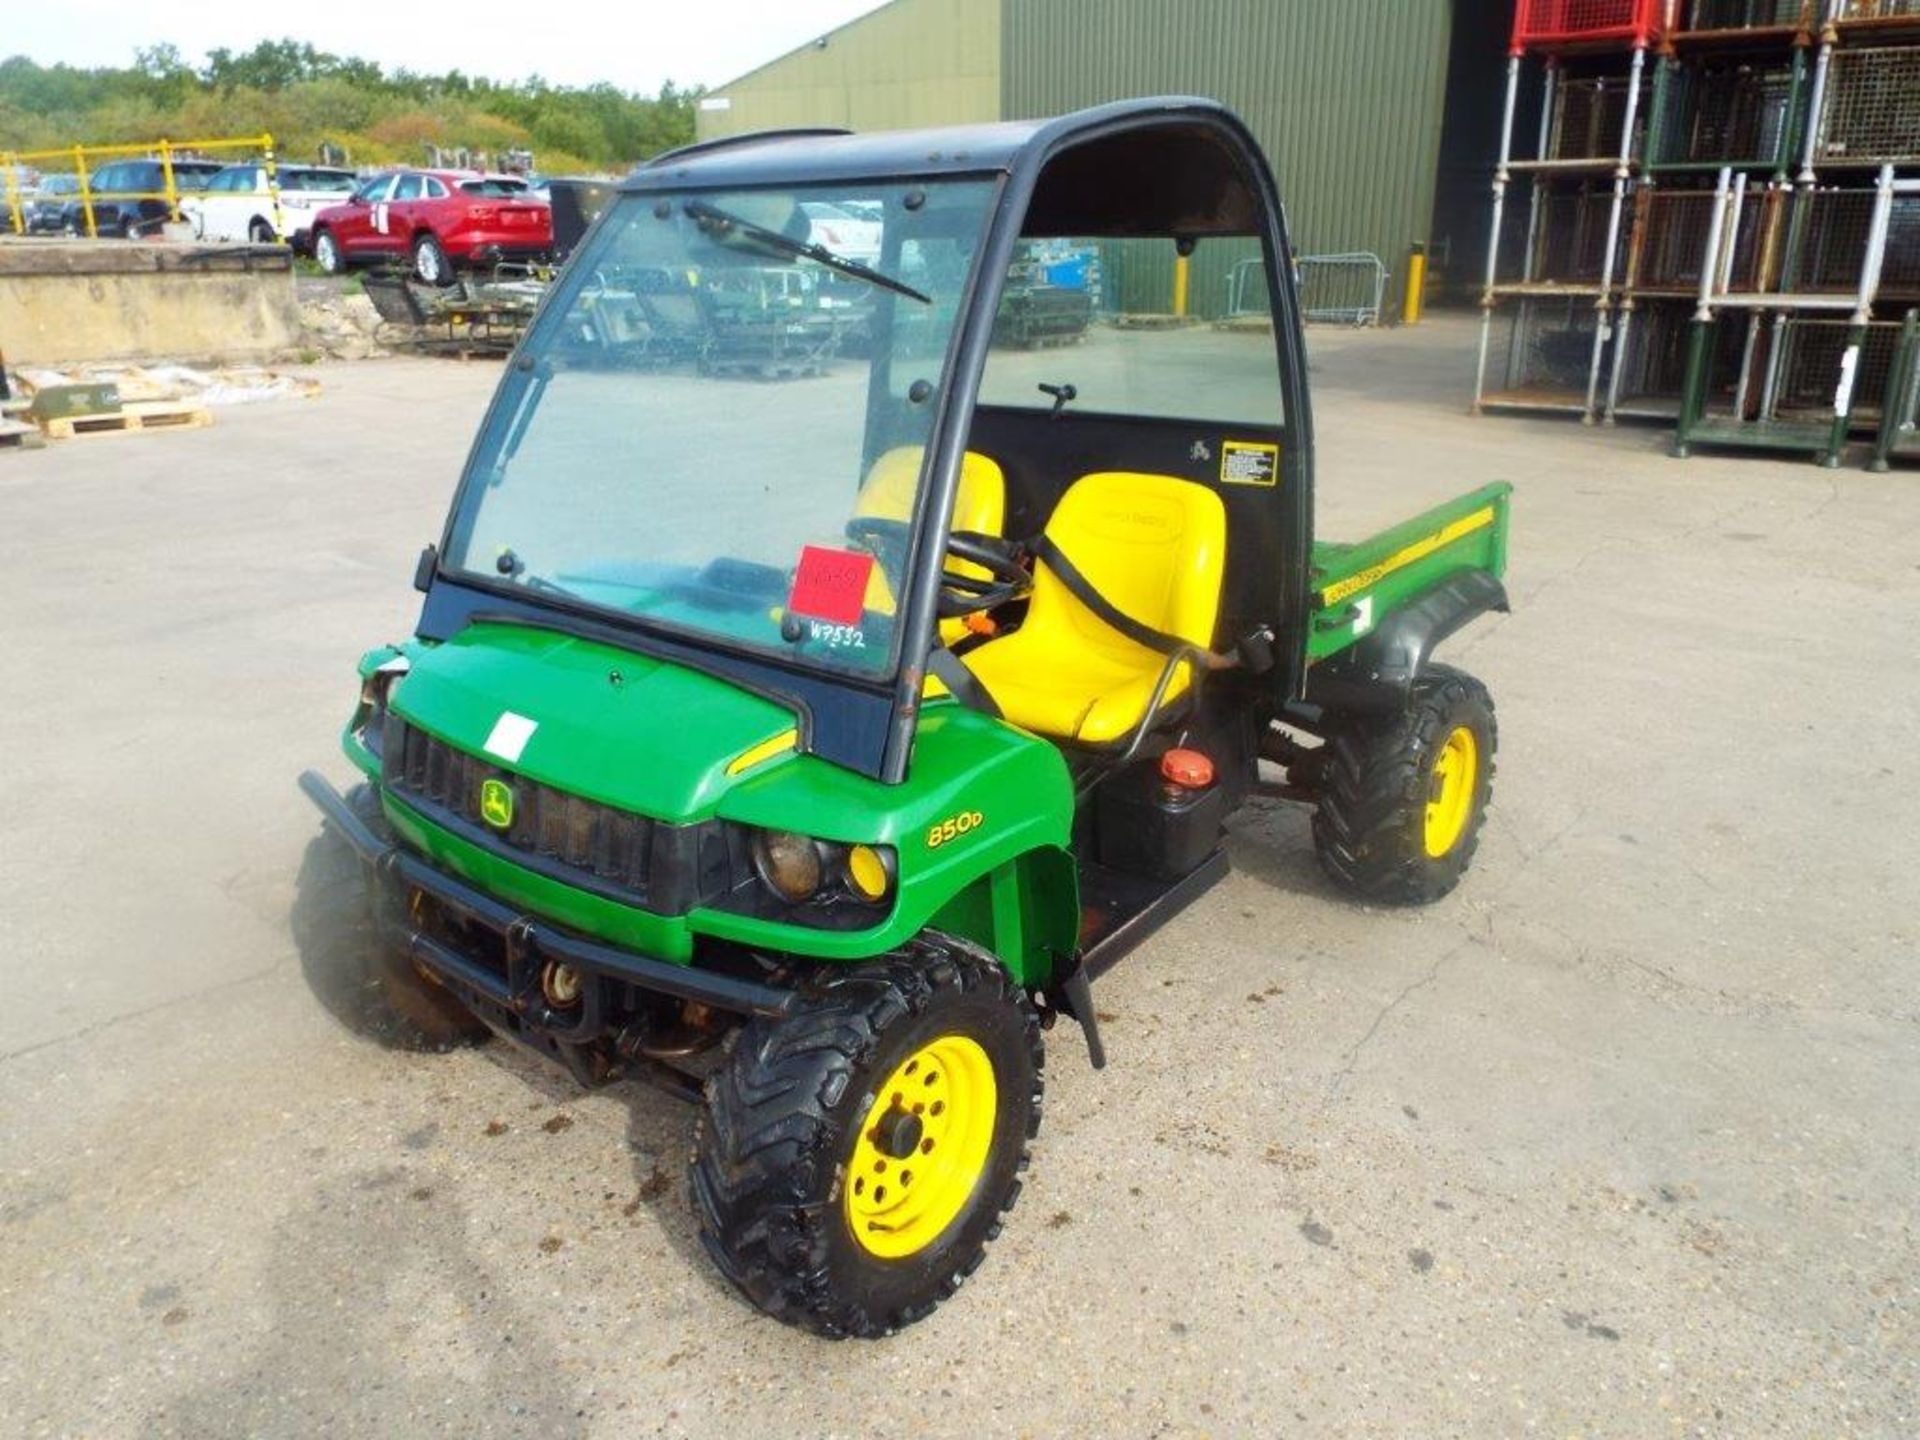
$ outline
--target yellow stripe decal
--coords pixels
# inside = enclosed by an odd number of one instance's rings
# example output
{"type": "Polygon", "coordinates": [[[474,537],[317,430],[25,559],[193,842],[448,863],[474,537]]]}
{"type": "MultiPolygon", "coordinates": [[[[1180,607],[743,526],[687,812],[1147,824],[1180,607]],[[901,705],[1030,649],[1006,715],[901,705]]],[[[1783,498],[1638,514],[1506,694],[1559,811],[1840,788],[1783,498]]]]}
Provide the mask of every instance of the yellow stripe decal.
{"type": "Polygon", "coordinates": [[[725,771],[728,776],[735,776],[764,761],[797,748],[797,726],[781,732],[743,752],[729,763],[725,771]]]}
{"type": "Polygon", "coordinates": [[[1330,606],[1374,584],[1387,575],[1428,556],[1454,541],[1492,524],[1495,518],[1495,507],[1489,506],[1449,524],[1433,534],[1409,545],[1375,565],[1327,586],[1321,593],[1322,606],[1330,606]]]}

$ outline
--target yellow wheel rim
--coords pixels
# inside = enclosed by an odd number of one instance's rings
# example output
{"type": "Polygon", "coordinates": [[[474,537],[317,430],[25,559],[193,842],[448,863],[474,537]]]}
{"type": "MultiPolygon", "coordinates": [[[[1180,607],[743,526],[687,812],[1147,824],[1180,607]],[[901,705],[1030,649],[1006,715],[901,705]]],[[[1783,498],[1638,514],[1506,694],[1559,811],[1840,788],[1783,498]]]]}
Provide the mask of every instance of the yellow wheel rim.
{"type": "Polygon", "coordinates": [[[1439,858],[1450,852],[1464,834],[1473,806],[1477,780],[1478,748],[1474,734],[1467,726],[1459,726],[1449,734],[1435,761],[1424,819],[1424,846],[1428,857],[1439,858]]]}
{"type": "Polygon", "coordinates": [[[992,1147],[998,1092],[991,1060],[979,1043],[962,1035],[946,1035],[932,1041],[901,1062],[880,1087],[856,1137],[845,1178],[843,1194],[847,1225],[859,1246],[883,1259],[898,1259],[920,1252],[939,1238],[962,1212],[985,1170],[992,1147]]]}

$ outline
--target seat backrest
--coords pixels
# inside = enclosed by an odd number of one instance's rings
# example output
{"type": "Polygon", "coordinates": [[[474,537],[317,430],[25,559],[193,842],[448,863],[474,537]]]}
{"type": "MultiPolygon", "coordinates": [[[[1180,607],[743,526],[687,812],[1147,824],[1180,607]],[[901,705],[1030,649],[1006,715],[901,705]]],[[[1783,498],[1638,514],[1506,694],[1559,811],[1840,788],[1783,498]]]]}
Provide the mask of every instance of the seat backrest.
{"type": "MultiPolygon", "coordinates": [[[[854,518],[892,519],[903,524],[910,522],[925,447],[900,446],[883,453],[873,465],[855,501],[854,518]]],[[[964,455],[951,528],[999,536],[1004,523],[1005,481],[1001,466],[986,456],[968,450],[964,455]]],[[[894,604],[889,583],[881,567],[876,565],[869,576],[865,607],[878,613],[892,613],[894,604]]],[[[982,567],[948,557],[947,570],[985,579],[987,573],[982,567]]],[[[966,633],[963,622],[948,619],[941,626],[942,639],[949,643],[966,633]]]]}
{"type": "MultiPolygon", "coordinates": [[[[1219,495],[1204,486],[1170,476],[1133,472],[1100,472],[1081,477],[1065,492],[1045,527],[1047,536],[1104,600],[1143,625],[1211,649],[1218,615],[1226,553],[1226,516],[1219,495]]],[[[1092,644],[1110,651],[1141,649],[1098,617],[1043,562],[1037,565],[1029,623],[1068,623],[1092,644]]]]}
{"type": "MultiPolygon", "coordinates": [[[[872,466],[855,502],[854,516],[897,520],[904,523],[911,519],[923,456],[922,446],[900,446],[883,453],[872,466]]],[[[951,528],[1000,536],[1004,523],[1007,484],[1000,466],[987,456],[969,450],[964,455],[951,528]]]]}

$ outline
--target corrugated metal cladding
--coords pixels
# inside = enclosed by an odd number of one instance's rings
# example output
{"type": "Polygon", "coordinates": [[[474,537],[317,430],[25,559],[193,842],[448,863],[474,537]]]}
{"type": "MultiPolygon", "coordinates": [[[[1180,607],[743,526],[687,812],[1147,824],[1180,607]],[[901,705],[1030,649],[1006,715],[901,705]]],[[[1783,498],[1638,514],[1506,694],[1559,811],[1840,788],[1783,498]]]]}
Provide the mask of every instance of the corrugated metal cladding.
{"type": "Polygon", "coordinates": [[[704,139],[750,131],[795,126],[840,126],[864,131],[996,120],[1001,114],[1002,0],[897,0],[710,93],[696,112],[697,135],[704,139]]]}
{"type": "MultiPolygon", "coordinates": [[[[1409,242],[1427,239],[1432,217],[1451,28],[1450,0],[1003,0],[1003,113],[1008,119],[1043,116],[1115,99],[1163,92],[1215,97],[1235,109],[1253,128],[1278,176],[1295,249],[1304,254],[1364,249],[1379,254],[1393,276],[1389,302],[1396,308],[1409,242]]],[[[1207,315],[1219,310],[1233,247],[1200,245],[1191,278],[1194,307],[1207,315]]],[[[1126,308],[1165,310],[1168,285],[1156,266],[1134,264],[1121,299],[1126,308]]]]}

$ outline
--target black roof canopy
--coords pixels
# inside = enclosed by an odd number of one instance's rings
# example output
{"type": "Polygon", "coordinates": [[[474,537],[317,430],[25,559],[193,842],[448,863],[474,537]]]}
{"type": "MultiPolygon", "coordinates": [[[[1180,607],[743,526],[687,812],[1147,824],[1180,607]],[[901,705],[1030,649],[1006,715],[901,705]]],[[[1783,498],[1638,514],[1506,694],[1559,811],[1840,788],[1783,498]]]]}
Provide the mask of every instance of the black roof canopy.
{"type": "Polygon", "coordinates": [[[1222,167],[1242,167],[1260,153],[1239,117],[1214,100],[1175,96],[1122,101],[1043,119],[861,134],[819,129],[768,131],[703,142],[666,153],[634,170],[620,187],[629,194],[681,188],[744,188],[758,185],[1036,171],[1052,156],[1085,143],[1097,151],[1102,142],[1130,148],[1124,164],[1093,152],[1069,162],[1049,186],[1026,228],[1032,234],[1254,234],[1260,229],[1254,185],[1220,186],[1222,167]],[[1222,194],[1241,196],[1239,204],[1221,205],[1222,194]]]}

